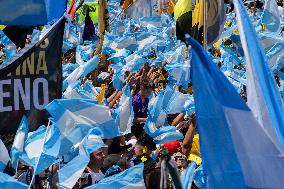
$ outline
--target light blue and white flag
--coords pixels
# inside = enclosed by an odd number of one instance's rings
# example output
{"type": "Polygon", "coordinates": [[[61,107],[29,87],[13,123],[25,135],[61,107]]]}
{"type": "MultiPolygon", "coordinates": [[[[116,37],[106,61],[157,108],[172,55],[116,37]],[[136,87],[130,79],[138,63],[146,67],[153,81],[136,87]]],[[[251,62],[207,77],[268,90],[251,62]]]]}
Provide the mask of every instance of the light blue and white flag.
{"type": "Polygon", "coordinates": [[[124,77],[124,73],[119,70],[120,71],[116,71],[116,74],[115,72],[112,78],[113,85],[117,90],[121,91],[123,87],[124,77]]]}
{"type": "MultiPolygon", "coordinates": [[[[188,104],[194,104],[193,96],[192,96],[188,94],[184,94],[174,89],[170,89],[174,91],[170,91],[169,97],[167,97],[167,92],[170,87],[168,86],[167,85],[164,95],[163,104],[164,104],[163,108],[166,110],[167,114],[174,114],[178,113],[185,112],[187,107],[190,105],[188,104]]],[[[175,87],[177,86],[172,86],[175,87]]]]}
{"type": "Polygon", "coordinates": [[[157,128],[156,124],[153,121],[152,122],[150,117],[148,117],[144,127],[145,133],[146,133],[151,137],[152,137],[155,143],[158,144],[164,144],[172,141],[179,140],[184,138],[183,134],[178,131],[175,126],[166,125],[161,127],[157,128]]]}
{"type": "Polygon", "coordinates": [[[189,39],[189,44],[192,48],[192,77],[197,123],[200,139],[200,145],[203,163],[209,188],[281,188],[284,177],[281,173],[284,171],[284,158],[282,150],[276,145],[264,129],[259,125],[252,112],[231,84],[220,70],[214,63],[208,53],[193,39],[189,39]],[[269,166],[266,165],[269,161],[269,166]]]}
{"type": "Polygon", "coordinates": [[[183,189],[191,189],[191,187],[194,176],[196,166],[196,162],[192,161],[188,166],[183,174],[181,178],[183,189]]]}
{"type": "Polygon", "coordinates": [[[140,34],[137,37],[138,50],[143,50],[143,49],[151,46],[154,42],[154,41],[158,39],[158,37],[149,32],[144,32],[140,34]]]}
{"type": "Polygon", "coordinates": [[[80,144],[79,147],[79,153],[80,155],[84,155],[88,156],[95,151],[96,151],[99,149],[107,147],[104,143],[101,136],[102,136],[102,132],[97,128],[92,128],[84,138],[80,144]]]}
{"type": "Polygon", "coordinates": [[[119,38],[112,42],[109,47],[113,49],[124,49],[124,48],[128,50],[133,51],[137,50],[138,44],[137,46],[137,41],[134,36],[128,35],[126,35],[121,38],[119,38]]]}
{"type": "Polygon", "coordinates": [[[8,151],[6,147],[0,138],[0,153],[1,151],[0,156],[0,172],[3,172],[7,165],[10,159],[8,151]]]}
{"type": "Polygon", "coordinates": [[[270,49],[271,49],[273,45],[274,45],[278,42],[284,42],[284,38],[280,35],[276,33],[268,32],[264,32],[266,33],[260,33],[258,34],[260,41],[261,45],[265,52],[266,52],[270,49]]]}
{"type": "Polygon", "coordinates": [[[19,160],[19,156],[23,153],[24,149],[24,144],[26,139],[28,135],[29,128],[28,123],[26,116],[23,116],[23,117],[20,124],[16,134],[14,140],[11,150],[11,162],[13,167],[16,168],[18,160],[19,160]]]}
{"type": "Polygon", "coordinates": [[[117,125],[119,125],[120,131],[121,133],[126,134],[130,133],[133,119],[133,114],[134,116],[132,105],[132,98],[129,84],[127,83],[124,89],[122,96],[121,96],[118,108],[114,111],[116,111],[116,118],[115,120],[117,125]]]}
{"type": "Polygon", "coordinates": [[[0,172],[0,188],[3,189],[27,189],[28,187],[29,186],[18,181],[12,177],[4,173],[0,172]]]}
{"type": "Polygon", "coordinates": [[[87,189],[100,189],[111,188],[130,189],[134,188],[137,189],[146,189],[146,188],[143,175],[144,165],[142,162],[141,164],[137,165],[126,170],[120,173],[103,179],[98,183],[94,185],[92,185],[86,188],[87,189]]]}
{"type": "Polygon", "coordinates": [[[267,56],[270,67],[280,66],[279,65],[279,64],[283,64],[284,54],[284,42],[276,42],[266,53],[266,58],[267,56]]]}
{"type": "Polygon", "coordinates": [[[190,61],[188,60],[183,62],[177,63],[167,64],[165,68],[169,73],[168,80],[173,82],[177,85],[179,86],[183,86],[183,87],[186,91],[188,87],[188,83],[190,82],[190,61]]]}
{"type": "Polygon", "coordinates": [[[140,25],[145,26],[152,25],[150,26],[158,27],[162,27],[162,21],[161,16],[152,16],[148,17],[143,17],[139,19],[139,21],[140,25]]]}
{"type": "Polygon", "coordinates": [[[72,137],[70,136],[71,132],[83,125],[91,127],[98,127],[101,129],[107,130],[110,132],[103,132],[103,138],[111,138],[119,136],[119,129],[115,121],[112,117],[110,112],[109,107],[97,104],[97,101],[85,99],[55,99],[45,107],[47,111],[51,114],[59,128],[62,135],[71,141],[73,141],[72,137]]]}
{"type": "Polygon", "coordinates": [[[78,66],[79,68],[79,64],[75,63],[64,63],[66,64],[62,64],[63,70],[63,75],[62,75],[64,79],[68,77],[78,66]]]}
{"type": "Polygon", "coordinates": [[[127,64],[123,66],[122,71],[123,72],[129,71],[130,72],[135,72],[139,70],[142,66],[143,64],[147,62],[147,59],[144,58],[137,54],[133,54],[125,58],[126,63],[127,64]]]}
{"type": "Polygon", "coordinates": [[[126,9],[126,15],[130,17],[131,18],[138,20],[140,18],[148,16],[152,16],[152,0],[137,0],[131,5],[130,6],[130,7],[126,9]]]}
{"type": "Polygon", "coordinates": [[[91,72],[96,68],[99,63],[99,59],[98,56],[95,56],[92,58],[87,62],[82,65],[81,65],[72,72],[63,82],[63,90],[64,90],[70,85],[74,83],[80,78],[82,78],[91,72]]]}
{"type": "Polygon", "coordinates": [[[158,127],[160,127],[164,125],[166,121],[167,115],[166,111],[163,109],[164,99],[163,91],[161,90],[160,90],[157,95],[153,100],[152,99],[150,104],[149,102],[148,112],[148,116],[151,120],[151,122],[156,123],[154,124],[158,127]]]}
{"type": "Polygon", "coordinates": [[[174,47],[175,48],[170,47],[170,51],[166,52],[164,55],[164,61],[168,62],[170,64],[174,63],[178,63],[182,64],[185,61],[184,54],[186,46],[183,44],[179,45],[174,47]]]}
{"type": "Polygon", "coordinates": [[[46,126],[42,125],[36,131],[28,133],[28,136],[25,142],[24,147],[24,153],[19,157],[21,161],[22,161],[35,168],[41,154],[45,139],[47,128],[46,126]]]}
{"type": "Polygon", "coordinates": [[[72,189],[74,185],[75,185],[77,181],[81,176],[89,162],[89,157],[84,155],[81,155],[77,156],[73,159],[66,165],[58,171],[59,184],[60,188],[68,189],[72,189]]]}
{"type": "Polygon", "coordinates": [[[59,181],[59,186],[62,188],[66,188],[71,189],[75,185],[77,181],[81,176],[83,172],[88,164],[90,160],[89,158],[91,153],[92,153],[97,150],[102,148],[107,147],[103,142],[101,136],[100,138],[101,133],[97,128],[93,128],[87,134],[79,145],[79,155],[77,156],[61,169],[60,169],[58,173],[59,181]]]}
{"type": "Polygon", "coordinates": [[[36,161],[35,172],[34,174],[38,174],[42,172],[55,162],[59,154],[59,152],[61,144],[61,134],[56,124],[53,124],[47,128],[47,133],[44,142],[39,159],[36,161]]]}
{"type": "Polygon", "coordinates": [[[262,23],[263,23],[268,31],[273,32],[278,32],[280,28],[280,15],[278,11],[278,6],[276,0],[265,0],[264,10],[262,15],[261,22],[262,23]]]}
{"type": "Polygon", "coordinates": [[[284,151],[284,113],[283,104],[273,76],[266,58],[265,57],[263,50],[262,50],[254,28],[252,24],[249,19],[248,14],[245,7],[243,6],[242,2],[238,0],[234,0],[236,10],[237,18],[237,22],[240,34],[243,49],[244,49],[246,61],[247,81],[247,91],[248,105],[252,111],[257,120],[260,124],[266,131],[276,145],[284,151]]]}

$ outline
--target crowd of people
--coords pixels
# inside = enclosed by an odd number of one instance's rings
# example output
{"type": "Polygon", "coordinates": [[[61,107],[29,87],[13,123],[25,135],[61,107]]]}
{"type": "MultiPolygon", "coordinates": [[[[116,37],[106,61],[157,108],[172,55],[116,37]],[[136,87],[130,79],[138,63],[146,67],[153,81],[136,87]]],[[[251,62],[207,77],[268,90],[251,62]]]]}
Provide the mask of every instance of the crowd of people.
{"type": "MultiPolygon", "coordinates": [[[[153,96],[157,96],[160,90],[165,90],[167,85],[175,85],[168,80],[169,73],[165,66],[170,63],[164,60],[161,66],[152,66],[147,62],[136,72],[126,71],[123,82],[123,88],[129,83],[131,91],[133,112],[134,116],[131,128],[131,132],[111,139],[104,139],[104,143],[108,146],[98,149],[90,154],[90,160],[86,168],[80,178],[76,183],[74,188],[78,189],[96,184],[104,178],[112,176],[143,162],[144,164],[144,170],[143,174],[146,188],[151,189],[160,188],[161,178],[161,164],[162,160],[169,157],[175,164],[175,169],[181,179],[190,163],[195,162],[196,166],[195,169],[202,172],[202,163],[199,145],[199,137],[196,125],[196,117],[194,112],[186,113],[168,114],[166,119],[168,124],[175,127],[183,134],[184,138],[180,140],[176,140],[162,144],[156,144],[153,139],[145,132],[144,127],[146,121],[149,113],[148,109],[153,96]]],[[[112,68],[113,61],[109,53],[103,52],[99,57],[99,64],[97,68],[82,79],[81,86],[83,86],[87,83],[91,83],[94,88],[104,88],[103,104],[109,107],[110,111],[115,110],[118,106],[123,93],[114,86],[112,79],[116,71],[112,68]]],[[[35,189],[42,188],[48,188],[55,189],[59,188],[57,171],[68,162],[64,157],[60,157],[57,162],[40,174],[33,177],[33,167],[20,162],[15,170],[10,166],[4,171],[21,182],[31,186],[35,189]]],[[[63,66],[73,64],[77,59],[76,47],[70,49],[62,55],[63,66]]],[[[222,69],[226,66],[221,59],[222,53],[220,47],[214,46],[208,50],[216,60],[216,64],[222,69]]],[[[257,1],[247,5],[250,11],[252,16],[256,16],[258,9],[263,9],[263,4],[257,1]]],[[[175,90],[181,93],[193,95],[191,83],[189,83],[186,90],[183,86],[175,86],[175,90]]],[[[193,182],[191,188],[204,188],[205,182],[202,177],[196,177],[193,182]]],[[[175,178],[169,175],[167,179],[167,188],[175,188],[175,178]]],[[[0,43],[0,65],[6,58],[4,51],[5,46],[0,43]]],[[[235,44],[231,37],[224,44],[224,48],[236,49],[237,47],[230,48],[235,44]]],[[[242,97],[246,100],[246,92],[245,85],[241,84],[238,91],[242,97]]],[[[242,64],[233,65],[233,69],[241,72],[245,72],[245,66],[242,64]]],[[[158,58],[155,49],[149,49],[151,52],[148,58],[153,59],[158,58]]],[[[227,14],[232,14],[234,10],[233,4],[229,4],[226,10],[227,14]]],[[[275,76],[278,86],[281,87],[279,73],[275,71],[275,76]]],[[[186,48],[183,56],[188,60],[186,48]]],[[[278,2],[283,8],[284,1],[278,2]]],[[[276,71],[284,72],[283,67],[276,71]]],[[[126,7],[125,2],[121,2],[122,6],[126,7]]],[[[163,125],[156,125],[157,129],[163,125]]],[[[6,144],[12,142],[7,139],[6,144]]],[[[233,23],[226,23],[228,26],[233,23]]]]}

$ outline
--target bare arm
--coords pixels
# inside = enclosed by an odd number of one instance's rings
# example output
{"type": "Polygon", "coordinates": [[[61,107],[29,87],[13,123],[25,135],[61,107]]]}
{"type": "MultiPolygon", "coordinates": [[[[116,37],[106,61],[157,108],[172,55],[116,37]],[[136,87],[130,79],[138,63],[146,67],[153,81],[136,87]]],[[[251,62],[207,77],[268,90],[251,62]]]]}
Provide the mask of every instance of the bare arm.
{"type": "Polygon", "coordinates": [[[192,145],[194,135],[194,131],[195,129],[193,125],[191,124],[187,131],[184,139],[182,143],[182,151],[187,157],[190,153],[190,152],[192,145]]]}
{"type": "Polygon", "coordinates": [[[177,124],[179,123],[183,120],[184,116],[184,113],[180,113],[173,121],[171,125],[175,126],[179,125],[177,124]]]}

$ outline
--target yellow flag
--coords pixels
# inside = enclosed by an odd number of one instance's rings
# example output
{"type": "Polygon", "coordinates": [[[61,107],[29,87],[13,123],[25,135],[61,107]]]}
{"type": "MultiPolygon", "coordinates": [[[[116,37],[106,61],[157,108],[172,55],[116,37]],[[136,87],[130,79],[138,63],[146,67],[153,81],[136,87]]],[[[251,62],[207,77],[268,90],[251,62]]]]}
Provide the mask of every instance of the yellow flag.
{"type": "Polygon", "coordinates": [[[96,96],[96,100],[98,100],[98,104],[102,104],[105,94],[106,89],[106,85],[104,84],[102,84],[101,87],[100,93],[96,96]]]}
{"type": "Polygon", "coordinates": [[[204,12],[203,1],[205,0],[196,0],[195,8],[194,8],[192,16],[192,26],[197,26],[198,30],[199,29],[203,26],[204,20],[204,12]]]}
{"type": "Polygon", "coordinates": [[[179,17],[188,12],[192,10],[192,2],[188,0],[179,0],[174,7],[174,16],[175,20],[178,20],[179,17]]]}
{"type": "Polygon", "coordinates": [[[2,30],[7,26],[4,25],[0,25],[0,30],[2,30]]]}

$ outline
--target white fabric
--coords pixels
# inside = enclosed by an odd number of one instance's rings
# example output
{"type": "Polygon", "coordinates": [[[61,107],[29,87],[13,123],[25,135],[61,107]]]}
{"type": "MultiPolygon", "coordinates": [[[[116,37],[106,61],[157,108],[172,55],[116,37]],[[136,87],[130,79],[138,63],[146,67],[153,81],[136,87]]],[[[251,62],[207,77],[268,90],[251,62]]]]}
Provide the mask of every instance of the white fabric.
{"type": "Polygon", "coordinates": [[[40,157],[42,150],[42,149],[44,142],[44,137],[42,138],[40,138],[28,144],[25,148],[25,150],[29,159],[40,157]]]}
{"type": "Polygon", "coordinates": [[[93,106],[88,108],[82,109],[75,112],[70,112],[69,110],[65,111],[58,121],[57,123],[62,134],[62,135],[66,136],[79,124],[93,125],[98,124],[102,124],[108,121],[111,121],[112,119],[110,112],[108,107],[104,106],[96,105],[98,106],[93,106]],[[94,120],[94,116],[95,114],[95,118],[94,120]]]}
{"type": "Polygon", "coordinates": [[[10,159],[9,154],[7,149],[1,139],[0,142],[0,160],[3,164],[7,165],[7,163],[8,163],[10,159]]]}
{"type": "Polygon", "coordinates": [[[23,151],[24,145],[25,136],[25,132],[21,131],[19,131],[16,135],[13,143],[13,147],[17,149],[19,151],[23,151]]]}
{"type": "Polygon", "coordinates": [[[259,126],[252,113],[251,112],[234,109],[225,107],[224,110],[226,118],[230,126],[235,126],[230,128],[230,130],[235,148],[237,156],[239,160],[245,178],[246,186],[253,188],[283,188],[284,174],[284,155],[277,147],[272,141],[270,137],[266,134],[263,128],[259,126]],[[245,122],[247,124],[242,124],[245,122]]]}

